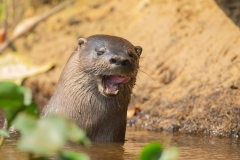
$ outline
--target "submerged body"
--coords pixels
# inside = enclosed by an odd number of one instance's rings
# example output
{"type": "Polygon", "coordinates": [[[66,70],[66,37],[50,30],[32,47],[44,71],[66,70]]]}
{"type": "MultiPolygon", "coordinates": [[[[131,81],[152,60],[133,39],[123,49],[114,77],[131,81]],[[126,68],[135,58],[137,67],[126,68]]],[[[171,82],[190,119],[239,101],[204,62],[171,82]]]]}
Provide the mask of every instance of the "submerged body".
{"type": "Polygon", "coordinates": [[[119,37],[104,35],[94,35],[86,39],[80,38],[78,42],[78,46],[69,59],[61,75],[55,92],[43,111],[42,115],[57,114],[66,116],[73,120],[79,127],[86,130],[89,138],[93,141],[109,141],[122,142],[124,141],[126,126],[126,115],[131,93],[136,81],[136,77],[139,66],[139,58],[142,51],[142,47],[134,46],[128,41],[119,37]]]}

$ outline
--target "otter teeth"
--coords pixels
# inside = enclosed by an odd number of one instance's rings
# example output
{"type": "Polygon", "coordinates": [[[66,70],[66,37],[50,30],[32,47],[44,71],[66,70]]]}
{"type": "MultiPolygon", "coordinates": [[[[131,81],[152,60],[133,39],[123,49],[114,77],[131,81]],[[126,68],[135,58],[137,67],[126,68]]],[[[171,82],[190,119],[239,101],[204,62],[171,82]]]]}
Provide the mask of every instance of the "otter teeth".
{"type": "Polygon", "coordinates": [[[112,92],[110,89],[106,88],[106,93],[108,94],[112,94],[117,95],[119,91],[117,88],[116,86],[115,91],[112,92]]]}

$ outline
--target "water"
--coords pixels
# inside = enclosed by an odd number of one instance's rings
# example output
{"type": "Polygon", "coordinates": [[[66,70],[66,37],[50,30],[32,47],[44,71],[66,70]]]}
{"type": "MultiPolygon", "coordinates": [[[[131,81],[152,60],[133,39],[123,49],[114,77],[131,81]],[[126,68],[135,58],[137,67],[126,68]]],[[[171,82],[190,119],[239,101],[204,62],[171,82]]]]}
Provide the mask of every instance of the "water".
{"type": "MultiPolygon", "coordinates": [[[[175,146],[179,148],[180,152],[179,160],[193,159],[198,160],[223,160],[228,159],[235,160],[233,159],[240,160],[240,140],[236,138],[222,137],[223,138],[213,136],[205,135],[192,135],[175,133],[151,132],[144,130],[135,130],[128,126],[126,134],[126,143],[101,143],[93,142],[90,148],[73,145],[66,146],[66,149],[72,149],[76,151],[81,151],[86,153],[90,155],[92,159],[103,160],[119,160],[123,159],[130,160],[138,159],[139,154],[142,148],[146,144],[151,141],[162,141],[165,148],[175,146]]],[[[14,136],[11,138],[6,140],[4,144],[0,149],[0,160],[27,160],[29,155],[16,149],[16,139],[18,139],[14,136]]]]}

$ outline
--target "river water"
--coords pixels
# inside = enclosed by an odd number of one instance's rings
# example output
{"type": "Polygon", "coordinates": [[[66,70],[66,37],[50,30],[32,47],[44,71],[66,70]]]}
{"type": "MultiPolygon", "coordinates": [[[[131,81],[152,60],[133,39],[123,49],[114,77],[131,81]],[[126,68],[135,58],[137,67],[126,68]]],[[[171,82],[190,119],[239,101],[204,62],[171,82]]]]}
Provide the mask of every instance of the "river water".
{"type": "MultiPolygon", "coordinates": [[[[70,145],[66,146],[66,149],[72,149],[80,152],[84,152],[91,156],[91,159],[101,160],[122,160],[120,159],[133,160],[138,159],[139,154],[143,146],[152,141],[158,141],[162,142],[165,148],[173,147],[178,147],[180,151],[179,160],[193,159],[196,160],[224,160],[228,159],[235,160],[233,159],[240,160],[240,142],[239,138],[219,137],[212,136],[206,135],[192,135],[176,133],[162,132],[152,132],[144,130],[137,130],[128,126],[126,134],[126,143],[99,143],[93,142],[91,147],[83,147],[74,145],[70,145]]],[[[16,139],[18,138],[13,135],[12,138],[6,139],[3,146],[0,149],[0,160],[27,160],[29,155],[16,149],[16,139]]]]}

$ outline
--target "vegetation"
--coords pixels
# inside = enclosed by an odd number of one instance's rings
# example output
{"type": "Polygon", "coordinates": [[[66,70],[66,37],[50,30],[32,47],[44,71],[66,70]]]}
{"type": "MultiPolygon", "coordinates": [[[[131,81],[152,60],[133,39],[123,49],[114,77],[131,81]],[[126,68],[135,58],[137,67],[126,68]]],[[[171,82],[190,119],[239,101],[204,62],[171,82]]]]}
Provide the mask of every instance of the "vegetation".
{"type": "Polygon", "coordinates": [[[162,144],[159,142],[152,142],[148,144],[142,149],[142,150],[140,154],[139,160],[176,160],[178,156],[179,152],[177,148],[174,147],[169,149],[165,149],[165,151],[162,147],[162,144]]]}
{"type": "MultiPolygon", "coordinates": [[[[32,102],[32,96],[31,92],[28,88],[21,86],[8,82],[0,82],[0,108],[3,108],[5,115],[9,125],[10,126],[14,125],[17,130],[21,132],[21,136],[18,142],[17,146],[20,150],[25,151],[29,153],[29,159],[33,159],[37,157],[39,159],[46,160],[49,155],[53,155],[59,160],[86,160],[91,159],[86,154],[63,150],[64,145],[66,144],[68,140],[83,145],[87,146],[91,143],[86,136],[85,132],[79,129],[73,122],[68,119],[64,117],[56,116],[50,116],[39,119],[39,113],[36,104],[32,102]]],[[[8,127],[5,129],[1,129],[0,134],[3,136],[9,136],[7,131],[8,127]]],[[[1,145],[3,142],[3,138],[2,138],[1,145]]]]}

